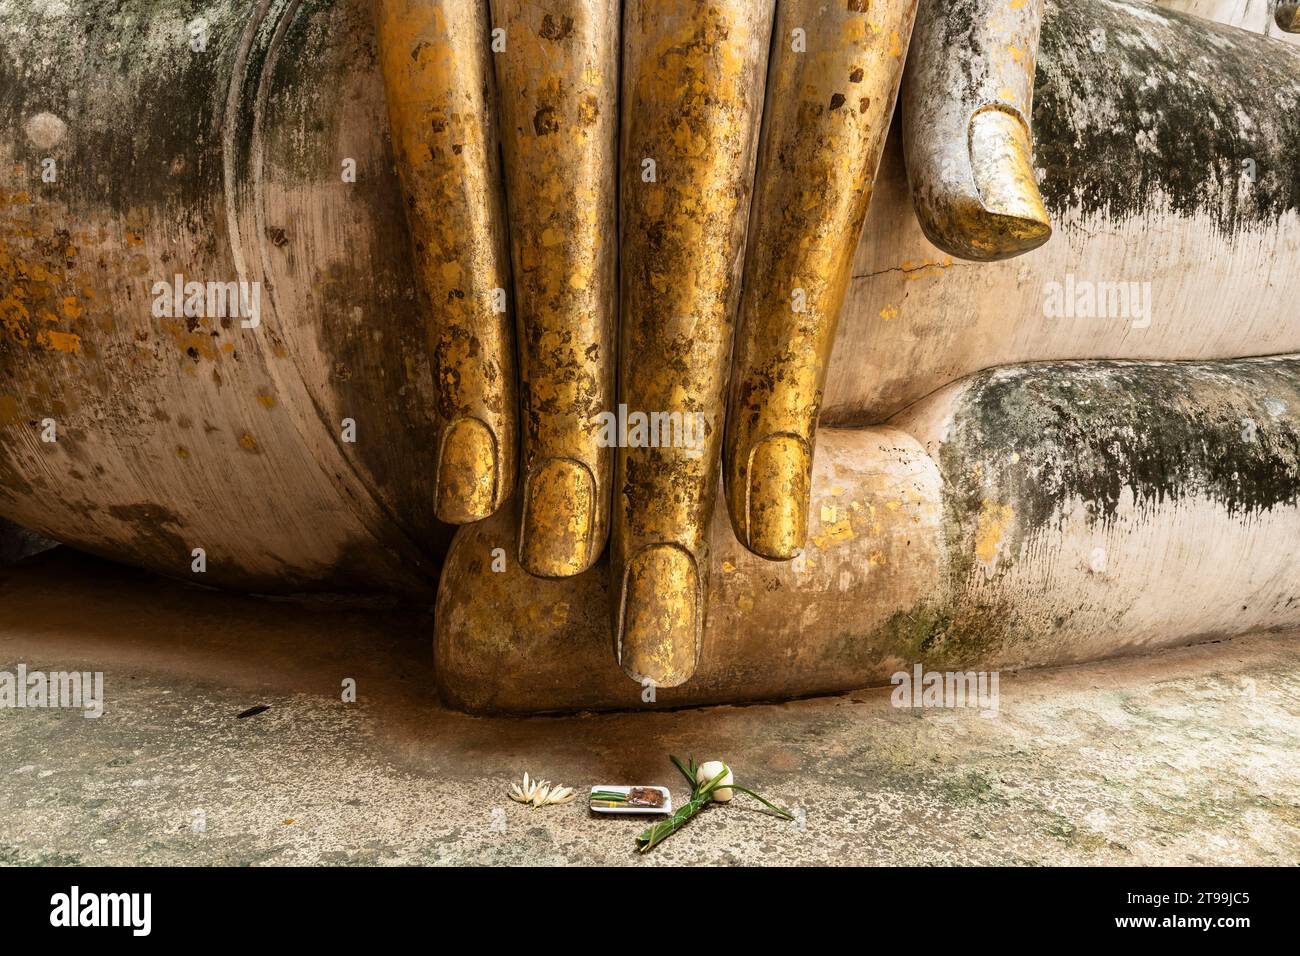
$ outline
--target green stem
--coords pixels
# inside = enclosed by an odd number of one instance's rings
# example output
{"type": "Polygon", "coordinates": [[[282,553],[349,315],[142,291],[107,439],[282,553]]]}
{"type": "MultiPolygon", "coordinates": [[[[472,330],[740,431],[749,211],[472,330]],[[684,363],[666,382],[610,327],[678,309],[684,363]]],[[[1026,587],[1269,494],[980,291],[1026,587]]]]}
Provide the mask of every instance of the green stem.
{"type": "Polygon", "coordinates": [[[732,783],[726,786],[731,789],[744,793],[754,798],[767,807],[777,815],[786,819],[793,820],[794,816],[788,811],[770,802],[758,794],[744,787],[732,783]]]}
{"type": "Polygon", "coordinates": [[[694,798],[676,811],[666,820],[651,826],[635,839],[640,851],[644,853],[682,827],[689,819],[702,810],[709,801],[709,797],[703,798],[694,798]]]}
{"type": "Polygon", "coordinates": [[[670,759],[687,780],[689,785],[692,789],[693,795],[697,787],[697,775],[693,757],[690,760],[690,770],[683,766],[680,760],[674,756],[670,755],[670,759]]]}
{"type": "Polygon", "coordinates": [[[704,808],[712,798],[713,793],[729,771],[725,768],[703,786],[697,788],[690,801],[677,810],[666,820],[651,826],[636,838],[640,852],[644,853],[680,828],[690,819],[704,808]]]}
{"type": "MultiPolygon", "coordinates": [[[[722,771],[702,786],[697,783],[698,769],[692,756],[689,761],[689,769],[675,756],[670,755],[670,759],[692,786],[692,798],[668,818],[648,828],[635,839],[640,852],[645,853],[681,828],[689,820],[704,809],[712,800],[715,790],[722,788],[722,780],[730,770],[725,765],[722,771]]],[[[731,783],[725,787],[745,794],[757,800],[776,815],[785,819],[794,820],[793,814],[769,801],[755,792],[744,787],[731,783]]]]}

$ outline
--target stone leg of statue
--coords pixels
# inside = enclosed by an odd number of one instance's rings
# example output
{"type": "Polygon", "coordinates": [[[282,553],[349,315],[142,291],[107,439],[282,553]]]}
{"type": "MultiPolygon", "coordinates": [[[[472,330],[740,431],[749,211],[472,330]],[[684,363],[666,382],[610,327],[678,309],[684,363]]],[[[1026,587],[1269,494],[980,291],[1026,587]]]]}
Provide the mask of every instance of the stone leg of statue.
{"type": "Polygon", "coordinates": [[[771,28],[772,4],[750,0],[631,0],[625,5],[622,118],[620,420],[626,412],[627,434],[619,436],[611,556],[615,656],[629,677],[666,687],[684,683],[694,672],[702,640],[710,559],[709,530],[717,490],[725,395],[771,28]]]}
{"type": "Polygon", "coordinates": [[[435,510],[439,519],[456,525],[486,518],[515,490],[517,398],[513,332],[508,311],[509,272],[505,207],[502,195],[486,0],[380,0],[376,7],[378,43],[396,162],[404,190],[417,276],[428,310],[427,321],[441,427],[438,448],[433,450],[436,472],[435,510]]]}
{"type": "Polygon", "coordinates": [[[616,362],[617,254],[616,210],[620,4],[615,0],[493,0],[494,28],[505,30],[495,60],[512,243],[519,345],[522,507],[517,556],[526,570],[539,576],[560,577],[584,571],[605,548],[614,452],[602,439],[603,414],[613,409],[616,362]]]}
{"type": "Polygon", "coordinates": [[[805,542],[814,435],[832,343],[893,111],[916,9],[915,0],[827,8],[812,0],[792,0],[778,5],[753,206],[747,243],[745,279],[738,322],[724,457],[727,502],[735,534],[755,553],[771,559],[792,559],[805,542]]]}
{"type": "Polygon", "coordinates": [[[1037,51],[1044,0],[1009,3],[1004,0],[921,0],[903,90],[905,152],[916,215],[928,239],[944,251],[964,259],[987,261],[1013,257],[1042,245],[1051,235],[1050,222],[1037,185],[1032,161],[1033,137],[1030,122],[1037,51]]]}
{"type": "Polygon", "coordinates": [[[979,373],[929,396],[884,427],[819,430],[812,482],[814,509],[805,554],[793,562],[769,562],[743,549],[721,515],[710,531],[719,572],[709,595],[712,632],[691,682],[651,693],[628,682],[607,656],[603,569],[560,581],[538,581],[516,570],[488,572],[481,556],[512,537],[510,510],[458,534],[448,558],[435,616],[437,680],[447,702],[474,713],[660,707],[775,699],[887,684],[899,670],[992,671],[1094,659],[1202,638],[1299,627],[1300,515],[1300,357],[1201,363],[1063,362],[1006,367],[979,373]]]}

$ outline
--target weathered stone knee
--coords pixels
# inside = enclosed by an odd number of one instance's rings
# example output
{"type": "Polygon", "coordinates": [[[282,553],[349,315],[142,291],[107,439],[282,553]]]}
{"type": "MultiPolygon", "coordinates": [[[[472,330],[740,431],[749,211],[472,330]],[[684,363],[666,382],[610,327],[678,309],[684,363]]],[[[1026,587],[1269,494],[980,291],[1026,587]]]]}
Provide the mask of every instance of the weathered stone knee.
{"type": "Polygon", "coordinates": [[[520,712],[698,704],[789,697],[882,683],[917,663],[948,669],[998,669],[1096,658],[1144,647],[1299,625],[1300,537],[1300,357],[1215,363],[1079,362],[1010,367],[974,375],[918,403],[885,428],[820,430],[814,458],[809,539],[801,559],[772,563],[748,553],[719,517],[713,526],[714,581],[705,621],[710,637],[693,680],[675,689],[640,687],[626,680],[608,652],[605,574],[601,566],[570,580],[540,581],[527,576],[510,558],[512,518],[506,514],[459,531],[447,561],[435,619],[438,681],[447,702],[466,710],[520,712]]]}

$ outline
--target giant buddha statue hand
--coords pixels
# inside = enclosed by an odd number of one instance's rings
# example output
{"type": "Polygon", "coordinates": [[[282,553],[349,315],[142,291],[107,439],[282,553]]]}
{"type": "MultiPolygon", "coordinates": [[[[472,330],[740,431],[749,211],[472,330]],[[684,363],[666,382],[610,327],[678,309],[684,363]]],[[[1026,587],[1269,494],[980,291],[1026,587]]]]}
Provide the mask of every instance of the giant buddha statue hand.
{"type": "Polygon", "coordinates": [[[384,0],[176,2],[75,0],[66,9],[19,1],[0,39],[0,515],[61,541],[177,576],[259,591],[382,588],[436,603],[438,679],[447,697],[467,709],[539,710],[752,699],[860,687],[913,663],[1000,666],[1078,659],[1202,635],[1299,625],[1299,432],[1300,62],[1292,3],[1245,22],[1233,5],[1184,0],[841,0],[384,0]],[[256,314],[212,310],[212,286],[255,292],[256,314]]]}
{"type": "MultiPolygon", "coordinates": [[[[603,552],[610,527],[614,654],[630,677],[675,687],[694,673],[703,639],[710,559],[709,531],[721,462],[732,526],[747,548],[774,561],[794,559],[805,542],[815,432],[830,353],[912,36],[916,0],[843,3],[691,0],[618,2],[497,0],[490,11],[474,0],[386,0],[379,5],[378,32],[396,153],[429,317],[434,368],[444,419],[436,453],[438,517],[457,524],[494,513],[514,489],[516,432],[521,436],[518,559],[534,575],[564,578],[587,570],[603,552]],[[502,285],[513,270],[513,321],[502,285]],[[495,114],[504,162],[497,173],[495,114]]],[[[1032,171],[1029,108],[1042,3],[924,3],[909,85],[908,157],[921,224],[934,243],[968,259],[1001,259],[1041,245],[1051,232],[1032,171]]]]}

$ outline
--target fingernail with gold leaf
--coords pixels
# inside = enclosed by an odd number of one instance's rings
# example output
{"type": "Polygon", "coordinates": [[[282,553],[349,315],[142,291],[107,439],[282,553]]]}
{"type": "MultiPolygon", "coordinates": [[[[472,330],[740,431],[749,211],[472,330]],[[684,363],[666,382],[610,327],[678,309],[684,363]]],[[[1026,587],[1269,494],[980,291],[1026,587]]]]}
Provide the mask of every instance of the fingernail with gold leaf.
{"type": "Polygon", "coordinates": [[[625,673],[667,687],[681,684],[693,675],[700,652],[709,563],[709,533],[716,501],[727,383],[771,32],[772,3],[749,0],[628,0],[624,7],[624,68],[622,101],[620,407],[651,422],[695,423],[688,448],[658,433],[650,440],[627,441],[618,451],[610,554],[616,653],[625,673]]]}
{"type": "Polygon", "coordinates": [[[495,27],[505,30],[506,44],[494,56],[500,103],[500,123],[510,220],[518,325],[524,507],[519,539],[519,560],[527,572],[558,578],[582,572],[598,558],[607,540],[614,449],[601,445],[597,417],[614,404],[617,234],[616,223],[620,0],[491,0],[495,27]]]}
{"type": "Polygon", "coordinates": [[[927,238],[946,253],[965,259],[989,261],[1017,256],[1038,247],[1051,237],[1051,226],[1033,168],[1032,101],[1036,57],[1044,0],[920,0],[903,90],[904,151],[915,211],[927,238]],[[953,32],[952,22],[970,23],[972,28],[953,32]]]}
{"type": "Polygon", "coordinates": [[[736,341],[724,460],[728,507],[736,535],[752,552],[780,561],[797,556],[806,536],[811,457],[824,383],[838,318],[852,275],[852,264],[894,109],[916,10],[916,0],[878,0],[870,4],[825,5],[818,0],[785,0],[778,9],[736,341]]]}
{"type": "Polygon", "coordinates": [[[454,524],[480,520],[495,511],[514,488],[517,408],[514,333],[506,303],[510,284],[505,209],[501,189],[486,0],[379,0],[375,7],[378,44],[394,154],[405,200],[413,269],[425,315],[439,442],[434,450],[434,505],[438,518],[454,524]]]}

